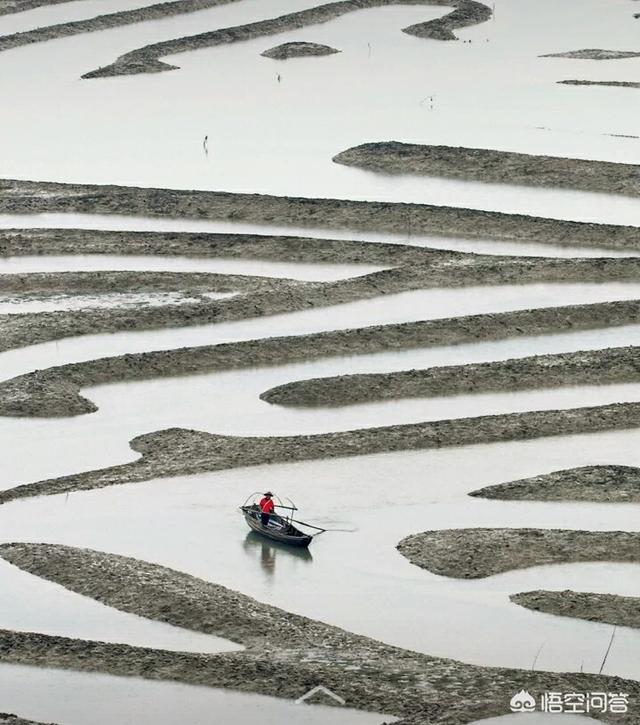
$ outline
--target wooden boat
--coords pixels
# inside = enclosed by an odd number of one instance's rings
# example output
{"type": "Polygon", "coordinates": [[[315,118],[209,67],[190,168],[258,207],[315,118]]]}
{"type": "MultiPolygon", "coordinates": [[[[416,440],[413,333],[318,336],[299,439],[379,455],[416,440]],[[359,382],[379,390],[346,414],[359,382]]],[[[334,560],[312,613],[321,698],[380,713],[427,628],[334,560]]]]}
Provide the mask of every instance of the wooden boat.
{"type": "Polygon", "coordinates": [[[257,533],[265,537],[274,541],[298,547],[308,547],[314,537],[304,533],[292,524],[288,519],[276,514],[271,514],[269,518],[269,522],[266,527],[262,524],[260,508],[257,504],[240,506],[245,520],[250,528],[257,533]]]}
{"type": "Polygon", "coordinates": [[[257,500],[263,494],[255,493],[249,496],[240,509],[249,527],[256,533],[273,541],[297,547],[307,548],[316,534],[308,534],[298,528],[295,524],[314,529],[321,534],[325,529],[293,519],[293,513],[298,508],[288,499],[289,505],[285,505],[277,496],[273,498],[279,502],[274,504],[276,508],[288,511],[287,516],[271,512],[267,526],[263,525],[261,515],[261,510],[257,500]]]}

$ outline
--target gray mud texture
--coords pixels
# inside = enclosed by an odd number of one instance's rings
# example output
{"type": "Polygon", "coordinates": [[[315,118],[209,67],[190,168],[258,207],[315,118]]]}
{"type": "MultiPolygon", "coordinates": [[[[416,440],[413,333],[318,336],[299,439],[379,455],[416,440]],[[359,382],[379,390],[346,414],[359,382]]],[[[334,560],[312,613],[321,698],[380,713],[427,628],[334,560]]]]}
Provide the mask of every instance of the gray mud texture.
{"type": "Polygon", "coordinates": [[[261,55],[268,58],[279,60],[284,60],[292,58],[315,56],[325,56],[342,52],[329,46],[311,42],[301,41],[292,42],[284,43],[264,51],[261,55]]]}
{"type": "Polygon", "coordinates": [[[520,593],[509,596],[512,602],[527,608],[549,614],[576,618],[618,626],[640,628],[640,598],[598,593],[566,591],[552,591],[538,590],[520,593]]]}
{"type": "MultiPolygon", "coordinates": [[[[294,336],[257,339],[233,343],[120,355],[78,363],[72,363],[35,371],[0,382],[0,415],[50,417],[77,415],[96,411],[95,405],[80,395],[81,389],[95,385],[179,375],[195,374],[260,366],[278,365],[306,360],[465,343],[562,332],[604,328],[637,323],[640,312],[640,301],[612,302],[469,316],[339,330],[294,336]]],[[[42,335],[41,315],[35,315],[33,336],[42,335]]],[[[17,328],[19,320],[6,327],[17,328]]],[[[26,315],[4,316],[22,318],[26,315]]]]}
{"type": "Polygon", "coordinates": [[[339,153],[332,159],[337,163],[390,174],[418,174],[428,176],[472,180],[477,182],[573,189],[585,191],[622,194],[634,196],[640,194],[640,166],[636,165],[589,160],[534,155],[488,149],[410,144],[392,141],[361,144],[339,153]]]}
{"type": "Polygon", "coordinates": [[[261,399],[273,404],[297,407],[335,407],[377,401],[421,397],[434,397],[479,393],[513,391],[583,385],[597,385],[640,381],[640,348],[629,347],[536,356],[486,363],[430,368],[387,373],[360,374],[308,379],[289,383],[269,389],[260,395],[261,399]]]}
{"type": "Polygon", "coordinates": [[[405,537],[396,547],[410,562],[437,575],[468,579],[482,578],[517,569],[563,563],[596,562],[600,561],[640,563],[640,534],[620,531],[590,531],[555,529],[467,528],[429,531],[405,537]]]}
{"type": "Polygon", "coordinates": [[[70,296],[92,294],[121,294],[139,292],[178,292],[196,296],[211,292],[225,293],[275,289],[292,284],[305,285],[288,279],[243,275],[210,273],[137,271],[109,271],[89,272],[41,272],[14,274],[0,274],[0,295],[18,297],[22,299],[45,297],[56,295],[70,296]]]}
{"type": "Polygon", "coordinates": [[[482,498],[502,500],[554,501],[586,501],[602,503],[640,503],[640,469],[634,467],[617,465],[595,465],[556,471],[528,478],[490,486],[472,491],[469,495],[482,498]]]}
{"type": "MultiPolygon", "coordinates": [[[[50,26],[41,27],[0,37],[0,52],[21,46],[87,33],[153,20],[171,17],[238,1],[239,0],[175,0],[171,2],[162,2],[131,10],[101,15],[90,18],[66,22],[50,26]]],[[[49,2],[41,4],[52,4],[49,2]]]]}
{"type": "MultiPolygon", "coordinates": [[[[640,402],[595,407],[484,416],[380,427],[311,435],[250,437],[228,436],[177,428],[162,430],[140,436],[130,441],[130,446],[141,457],[130,463],[22,485],[0,491],[0,505],[21,498],[95,489],[113,485],[241,467],[411,450],[419,450],[605,431],[640,427],[640,402]]],[[[635,542],[636,554],[640,554],[640,540],[635,542]]]]}
{"type": "MultiPolygon", "coordinates": [[[[392,265],[400,261],[415,260],[399,267],[332,282],[305,282],[233,275],[213,275],[111,272],[25,275],[3,275],[0,279],[0,294],[6,290],[15,295],[23,284],[22,300],[27,301],[47,286],[69,292],[75,289],[105,291],[108,279],[122,291],[129,282],[131,292],[139,292],[145,288],[169,291],[182,281],[185,285],[180,291],[191,291],[191,296],[179,301],[151,307],[143,302],[123,307],[107,306],[82,309],[0,315],[0,351],[84,334],[183,327],[225,322],[337,305],[417,289],[479,285],[549,282],[599,282],[636,280],[640,278],[640,259],[556,259],[482,256],[441,252],[413,253],[410,247],[397,246],[386,263],[392,265]],[[202,295],[207,291],[236,291],[241,293],[231,298],[215,300],[202,295]]],[[[358,257],[381,261],[385,250],[375,250],[380,244],[367,244],[358,257]]],[[[322,246],[324,240],[314,240],[318,243],[309,247],[322,246]]]]}
{"type": "Polygon", "coordinates": [[[288,197],[222,192],[195,191],[12,180],[0,180],[0,214],[46,213],[76,213],[129,215],[151,217],[179,217],[185,219],[205,219],[314,228],[418,234],[518,242],[535,242],[571,246],[640,251],[640,229],[636,227],[564,221],[521,215],[434,205],[288,197]]]}
{"type": "Polygon", "coordinates": [[[557,81],[558,84],[581,86],[594,86],[615,87],[636,88],[640,88],[640,82],[622,81],[601,81],[585,80],[572,79],[557,81]]]}
{"type": "Polygon", "coordinates": [[[545,58],[564,58],[575,59],[598,60],[623,59],[640,57],[640,51],[627,51],[598,49],[581,49],[579,50],[547,54],[539,56],[545,58]]]}
{"type": "MultiPolygon", "coordinates": [[[[535,696],[546,690],[575,691],[606,690],[629,693],[633,703],[640,694],[640,684],[620,678],[577,673],[524,672],[520,670],[474,666],[400,649],[261,603],[242,594],[171,569],[125,557],[57,545],[19,543],[0,546],[1,556],[20,568],[126,612],[226,638],[245,646],[244,651],[207,655],[161,651],[27,633],[0,631],[0,658],[6,662],[70,668],[228,688],[291,699],[298,697],[320,682],[346,699],[347,706],[399,717],[405,725],[462,725],[468,721],[509,713],[509,697],[524,686],[535,696]]],[[[636,722],[632,706],[629,713],[610,717],[612,722],[631,725],[636,722]]]]}
{"type": "Polygon", "coordinates": [[[174,70],[179,67],[161,61],[160,58],[203,48],[243,41],[291,31],[326,22],[358,10],[400,4],[453,7],[453,11],[444,17],[407,27],[402,31],[419,37],[446,40],[456,40],[453,30],[489,20],[492,14],[487,6],[474,0],[342,0],[268,19],[238,26],[224,28],[144,46],[120,56],[112,64],[84,74],[84,79],[174,70]]]}
{"type": "Polygon", "coordinates": [[[12,14],[29,10],[44,6],[57,4],[70,1],[68,0],[3,0],[0,4],[0,16],[12,14]]]}

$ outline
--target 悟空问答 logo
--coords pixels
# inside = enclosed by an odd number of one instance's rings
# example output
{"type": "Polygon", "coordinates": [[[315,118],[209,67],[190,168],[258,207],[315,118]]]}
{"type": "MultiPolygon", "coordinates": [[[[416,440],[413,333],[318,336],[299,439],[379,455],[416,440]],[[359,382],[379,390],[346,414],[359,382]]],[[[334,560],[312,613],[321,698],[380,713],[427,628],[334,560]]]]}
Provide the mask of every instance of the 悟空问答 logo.
{"type": "Polygon", "coordinates": [[[533,696],[527,691],[521,690],[510,699],[510,711],[519,713],[523,712],[528,713],[535,711],[536,707],[536,702],[533,696]]]}

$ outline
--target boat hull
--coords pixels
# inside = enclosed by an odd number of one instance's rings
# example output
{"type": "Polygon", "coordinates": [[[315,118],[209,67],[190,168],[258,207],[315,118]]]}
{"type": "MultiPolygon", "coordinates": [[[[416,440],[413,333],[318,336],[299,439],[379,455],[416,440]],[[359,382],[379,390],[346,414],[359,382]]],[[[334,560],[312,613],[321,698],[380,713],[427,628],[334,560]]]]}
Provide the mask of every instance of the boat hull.
{"type": "Polygon", "coordinates": [[[258,507],[250,506],[243,506],[241,510],[248,525],[254,532],[270,540],[296,547],[308,547],[311,542],[313,537],[302,532],[287,522],[278,515],[272,514],[270,518],[270,525],[266,527],[262,524],[260,513],[258,507]]]}

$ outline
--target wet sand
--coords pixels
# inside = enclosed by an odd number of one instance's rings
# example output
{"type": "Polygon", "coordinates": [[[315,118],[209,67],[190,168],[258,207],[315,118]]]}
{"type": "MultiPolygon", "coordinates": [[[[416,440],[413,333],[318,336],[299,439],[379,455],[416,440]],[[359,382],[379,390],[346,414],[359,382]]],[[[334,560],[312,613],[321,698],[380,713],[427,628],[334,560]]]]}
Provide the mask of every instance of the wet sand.
{"type": "Polygon", "coordinates": [[[533,477],[490,486],[470,492],[469,495],[482,498],[502,500],[558,501],[585,501],[623,503],[640,503],[640,469],[628,466],[612,465],[598,465],[561,470],[533,477]]]}
{"type": "Polygon", "coordinates": [[[419,533],[403,539],[398,545],[398,550],[414,564],[442,576],[470,579],[486,577],[516,569],[560,563],[607,561],[640,563],[640,533],[616,531],[591,531],[548,529],[450,529],[419,533]]]}
{"type": "MultiPolygon", "coordinates": [[[[246,647],[245,651],[220,655],[192,655],[23,633],[0,632],[0,657],[7,662],[95,670],[124,675],[141,675],[291,698],[297,697],[319,681],[348,700],[349,706],[398,716],[404,724],[459,723],[509,712],[506,694],[522,689],[523,671],[473,666],[403,650],[260,603],[241,594],[176,571],[134,559],[82,549],[44,544],[9,544],[0,546],[2,556],[28,571],[57,582],[77,592],[132,613],[232,639],[246,647]],[[97,578],[93,573],[97,568],[102,574],[97,578]]],[[[534,694],[549,689],[568,691],[608,690],[640,693],[639,683],[606,676],[531,672],[526,675],[527,688],[534,694]]],[[[632,724],[634,714],[617,716],[616,722],[632,724]]]]}
{"type": "Polygon", "coordinates": [[[588,592],[577,592],[568,590],[560,591],[550,591],[539,590],[519,593],[510,596],[510,601],[533,610],[555,615],[572,617],[619,626],[640,628],[640,598],[588,592]]]}

